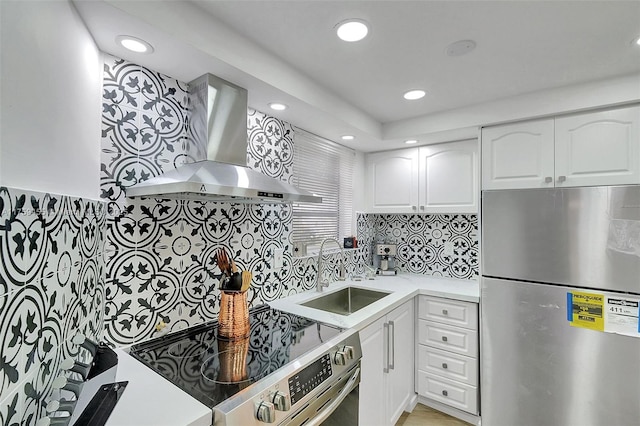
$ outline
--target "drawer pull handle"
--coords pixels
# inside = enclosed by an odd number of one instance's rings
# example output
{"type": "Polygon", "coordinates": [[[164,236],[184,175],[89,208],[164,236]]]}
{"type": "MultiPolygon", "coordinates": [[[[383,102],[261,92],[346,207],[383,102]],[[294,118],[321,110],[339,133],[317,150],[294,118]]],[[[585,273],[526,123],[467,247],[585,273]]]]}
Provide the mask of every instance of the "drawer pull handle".
{"type": "Polygon", "coordinates": [[[447,336],[442,336],[442,340],[443,342],[447,342],[448,340],[447,336]]]}
{"type": "Polygon", "coordinates": [[[443,390],[442,393],[442,395],[446,397],[447,395],[448,397],[448,392],[445,390],[443,390]]]}
{"type": "Polygon", "coordinates": [[[442,367],[443,369],[447,369],[448,367],[447,363],[442,363],[442,367]]]}
{"type": "Polygon", "coordinates": [[[442,312],[443,315],[448,315],[448,311],[447,309],[443,309],[442,312]]]}

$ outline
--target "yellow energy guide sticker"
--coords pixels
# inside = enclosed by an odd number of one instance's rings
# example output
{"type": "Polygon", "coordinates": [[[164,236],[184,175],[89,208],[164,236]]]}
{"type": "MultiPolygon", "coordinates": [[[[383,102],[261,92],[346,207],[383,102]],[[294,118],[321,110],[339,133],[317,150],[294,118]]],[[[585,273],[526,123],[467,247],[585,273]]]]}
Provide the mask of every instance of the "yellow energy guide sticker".
{"type": "Polygon", "coordinates": [[[567,295],[568,308],[571,307],[569,318],[571,326],[590,329],[600,331],[604,331],[604,295],[600,294],[580,292],[569,292],[567,295]]]}

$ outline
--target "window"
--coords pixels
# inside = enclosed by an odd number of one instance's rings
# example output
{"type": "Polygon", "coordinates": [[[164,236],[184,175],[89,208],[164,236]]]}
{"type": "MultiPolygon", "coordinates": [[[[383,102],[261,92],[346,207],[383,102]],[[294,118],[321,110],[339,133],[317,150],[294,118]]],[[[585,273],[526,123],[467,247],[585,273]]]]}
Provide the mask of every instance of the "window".
{"type": "Polygon", "coordinates": [[[353,171],[355,159],[355,151],[297,128],[295,128],[294,142],[293,184],[302,189],[307,190],[322,197],[322,203],[309,203],[293,204],[293,243],[305,243],[308,250],[313,251],[318,248],[323,238],[332,237],[339,239],[352,235],[352,215],[353,171]]]}

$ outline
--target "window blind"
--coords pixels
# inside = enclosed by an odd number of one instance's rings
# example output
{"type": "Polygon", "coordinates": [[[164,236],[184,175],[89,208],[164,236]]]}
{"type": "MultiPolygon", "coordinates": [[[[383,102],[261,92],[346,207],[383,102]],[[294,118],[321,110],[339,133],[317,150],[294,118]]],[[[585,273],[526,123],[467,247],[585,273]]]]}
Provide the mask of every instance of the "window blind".
{"type": "Polygon", "coordinates": [[[307,203],[293,204],[293,221],[292,238],[294,243],[305,243],[311,251],[318,247],[324,238],[333,237],[339,239],[352,235],[353,170],[355,159],[355,151],[300,129],[295,128],[294,140],[293,184],[298,187],[309,191],[322,197],[322,203],[307,203]]]}

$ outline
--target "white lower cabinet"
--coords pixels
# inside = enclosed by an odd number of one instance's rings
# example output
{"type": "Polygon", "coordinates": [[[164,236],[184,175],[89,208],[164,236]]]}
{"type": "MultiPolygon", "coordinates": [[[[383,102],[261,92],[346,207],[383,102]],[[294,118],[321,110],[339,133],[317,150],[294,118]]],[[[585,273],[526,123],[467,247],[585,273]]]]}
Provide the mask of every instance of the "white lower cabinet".
{"type": "Polygon", "coordinates": [[[382,369],[386,367],[386,324],[387,318],[385,316],[372,324],[360,332],[361,345],[363,354],[361,362],[361,381],[359,387],[359,426],[376,425],[382,425],[386,416],[385,411],[386,399],[384,389],[385,376],[382,369]]]}
{"type": "Polygon", "coordinates": [[[420,343],[428,346],[456,352],[468,356],[477,357],[478,347],[478,334],[476,330],[462,329],[464,328],[419,319],[418,324],[418,334],[420,343]]]}
{"type": "Polygon", "coordinates": [[[359,426],[392,426],[399,418],[413,397],[414,392],[414,302],[412,299],[360,331],[360,336],[363,355],[361,365],[361,381],[359,391],[359,426]]]}
{"type": "MultiPolygon", "coordinates": [[[[418,342],[417,351],[416,391],[419,396],[474,416],[478,416],[479,398],[478,385],[479,381],[478,362],[478,304],[429,296],[419,296],[417,327],[418,342]]],[[[457,414],[449,411],[448,414],[457,414]]]]}
{"type": "Polygon", "coordinates": [[[473,414],[477,414],[478,401],[477,386],[472,386],[436,375],[418,371],[418,393],[424,396],[473,414]]]}
{"type": "Polygon", "coordinates": [[[476,358],[469,357],[423,345],[419,345],[418,352],[418,364],[424,372],[434,374],[474,386],[477,386],[478,362],[476,358]]]}

